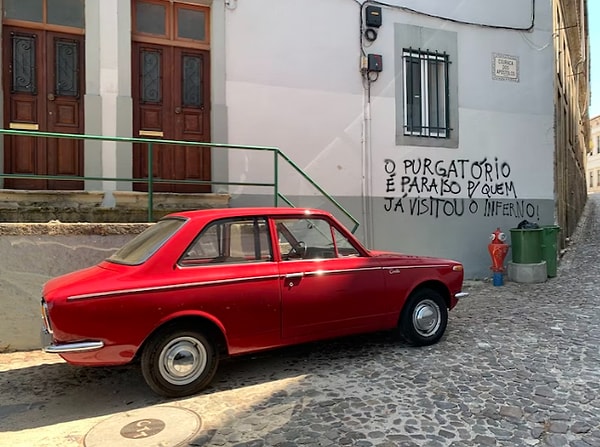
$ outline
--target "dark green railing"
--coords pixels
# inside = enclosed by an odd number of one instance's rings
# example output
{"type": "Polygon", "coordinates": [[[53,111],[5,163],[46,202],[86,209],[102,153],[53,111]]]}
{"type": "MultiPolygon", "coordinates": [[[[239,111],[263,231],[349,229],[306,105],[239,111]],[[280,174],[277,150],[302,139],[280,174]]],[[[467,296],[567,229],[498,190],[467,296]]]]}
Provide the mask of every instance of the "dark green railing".
{"type": "Polygon", "coordinates": [[[53,180],[104,181],[146,183],[148,191],[148,222],[153,221],[154,189],[154,183],[185,184],[210,185],[245,186],[268,187],[274,189],[274,206],[279,206],[280,200],[289,206],[294,207],[293,203],[279,191],[279,164],[281,159],[285,162],[350,220],[353,224],[352,232],[354,233],[359,226],[359,222],[334,198],[323,189],[294,162],[277,147],[238,145],[145,138],[121,137],[110,137],[94,135],[57,133],[9,129],[0,129],[0,134],[7,135],[29,136],[39,138],[55,138],[104,141],[124,143],[147,144],[148,177],[136,178],[85,176],[26,174],[12,174],[0,173],[0,179],[30,179],[53,180]],[[186,180],[158,179],[153,177],[153,148],[157,145],[168,145],[204,148],[214,148],[232,150],[244,150],[269,152],[273,154],[274,171],[273,182],[237,182],[186,180]]]}

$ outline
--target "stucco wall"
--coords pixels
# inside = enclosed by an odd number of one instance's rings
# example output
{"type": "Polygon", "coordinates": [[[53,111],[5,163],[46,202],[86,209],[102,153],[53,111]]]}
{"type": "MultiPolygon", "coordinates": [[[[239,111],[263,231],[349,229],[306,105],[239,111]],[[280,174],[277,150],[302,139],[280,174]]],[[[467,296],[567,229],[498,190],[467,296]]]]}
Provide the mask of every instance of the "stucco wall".
{"type": "Polygon", "coordinates": [[[591,140],[588,149],[586,168],[586,177],[588,193],[596,193],[600,192],[600,116],[596,116],[590,120],[591,140]]]}
{"type": "MultiPolygon", "coordinates": [[[[360,236],[369,248],[440,255],[465,262],[467,277],[475,278],[489,275],[489,257],[486,247],[490,233],[498,226],[507,233],[523,219],[543,224],[555,223],[553,163],[554,151],[553,59],[551,2],[467,0],[445,2],[400,0],[390,3],[450,19],[435,18],[403,9],[382,8],[382,24],[376,40],[363,48],[365,52],[383,55],[383,70],[367,91],[360,76],[360,16],[357,2],[332,0],[313,8],[292,0],[260,0],[238,3],[236,8],[227,12],[227,77],[229,138],[232,143],[278,146],[361,221],[360,236]],[[397,137],[399,91],[402,63],[398,59],[408,36],[417,35],[420,28],[423,36],[450,36],[457,41],[451,57],[457,92],[457,145],[410,146],[397,137]],[[495,55],[507,55],[516,63],[517,79],[499,79],[492,68],[495,55]],[[532,4],[536,3],[535,26],[531,31],[501,29],[493,26],[527,28],[532,22],[532,4]],[[487,26],[474,26],[456,21],[479,23],[487,26]]],[[[230,181],[259,181],[272,178],[272,159],[262,155],[229,156],[230,181]]],[[[313,187],[283,166],[279,172],[280,190],[297,204],[317,206],[322,202],[313,187]]],[[[232,206],[258,204],[264,191],[249,187],[231,188],[232,206]]]]}
{"type": "Polygon", "coordinates": [[[49,223],[47,224],[0,224],[0,352],[4,350],[24,350],[40,348],[40,336],[41,320],[40,307],[42,285],[53,277],[82,268],[94,265],[106,258],[136,234],[146,228],[148,224],[75,224],[49,223]]]}

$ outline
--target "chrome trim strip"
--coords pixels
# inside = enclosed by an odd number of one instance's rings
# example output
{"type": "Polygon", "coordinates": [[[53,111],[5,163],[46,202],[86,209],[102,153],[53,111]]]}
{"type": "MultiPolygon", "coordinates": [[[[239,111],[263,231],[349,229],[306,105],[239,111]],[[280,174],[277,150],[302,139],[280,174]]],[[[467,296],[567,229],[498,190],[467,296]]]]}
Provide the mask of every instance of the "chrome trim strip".
{"type": "Polygon", "coordinates": [[[210,285],[219,284],[227,284],[244,281],[252,281],[268,279],[278,279],[281,275],[267,275],[269,276],[246,277],[223,280],[207,281],[190,283],[141,288],[131,289],[124,289],[106,292],[102,292],[78,295],[69,296],[66,301],[71,301],[83,299],[106,297],[117,295],[137,293],[153,291],[169,290],[171,289],[175,290],[178,289],[210,285]]]}
{"type": "Polygon", "coordinates": [[[383,269],[380,267],[370,267],[366,268],[342,269],[335,270],[323,269],[308,272],[304,272],[304,276],[321,276],[325,274],[334,274],[354,272],[378,270],[383,269]]]}
{"type": "Polygon", "coordinates": [[[43,351],[47,353],[56,354],[66,353],[73,352],[83,352],[92,350],[96,350],[102,348],[105,344],[101,341],[90,341],[86,342],[80,342],[61,344],[57,345],[53,344],[48,346],[43,347],[43,351]]]}
{"type": "Polygon", "coordinates": [[[451,265],[449,264],[428,264],[424,265],[416,265],[394,266],[387,266],[382,268],[388,270],[401,269],[405,269],[426,268],[433,268],[444,267],[448,267],[451,265]]]}
{"type": "Polygon", "coordinates": [[[456,299],[466,298],[469,294],[470,293],[464,292],[459,292],[454,295],[456,299]]]}
{"type": "MultiPolygon", "coordinates": [[[[218,284],[230,284],[243,281],[252,281],[283,278],[288,275],[296,275],[294,273],[283,275],[273,275],[235,278],[224,280],[206,281],[190,283],[130,289],[124,289],[112,291],[69,296],[66,301],[72,301],[84,299],[107,297],[124,294],[129,294],[153,291],[170,290],[213,285],[218,284]]],[[[436,267],[447,267],[448,263],[438,265],[426,265],[392,266],[380,267],[382,266],[347,269],[340,269],[336,270],[322,269],[301,273],[305,276],[321,276],[325,274],[334,274],[365,271],[380,270],[391,270],[390,274],[400,273],[393,270],[400,269],[427,268],[436,267]]]]}

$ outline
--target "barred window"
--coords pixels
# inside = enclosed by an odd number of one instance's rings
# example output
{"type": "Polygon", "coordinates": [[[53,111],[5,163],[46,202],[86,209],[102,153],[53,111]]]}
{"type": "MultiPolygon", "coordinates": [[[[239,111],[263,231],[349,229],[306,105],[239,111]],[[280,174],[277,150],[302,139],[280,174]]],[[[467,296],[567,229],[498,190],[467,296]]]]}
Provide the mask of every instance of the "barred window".
{"type": "Polygon", "coordinates": [[[404,135],[438,138],[446,138],[450,137],[448,70],[450,62],[446,53],[431,52],[409,48],[403,50],[404,86],[404,135]]]}

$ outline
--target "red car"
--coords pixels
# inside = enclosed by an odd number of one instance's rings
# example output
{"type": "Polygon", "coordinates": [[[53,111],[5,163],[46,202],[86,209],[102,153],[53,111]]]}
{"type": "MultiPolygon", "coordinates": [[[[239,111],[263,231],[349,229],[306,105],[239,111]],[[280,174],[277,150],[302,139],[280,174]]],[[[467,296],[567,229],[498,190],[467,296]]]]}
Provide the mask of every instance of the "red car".
{"type": "Polygon", "coordinates": [[[46,352],[58,354],[71,364],[93,366],[118,365],[140,359],[143,376],[151,389],[164,396],[178,397],[196,393],[208,385],[215,374],[220,358],[300,343],[372,331],[393,330],[413,345],[427,345],[437,342],[446,329],[448,313],[466,293],[462,292],[463,266],[456,261],[368,250],[328,212],[312,209],[276,208],[239,208],[182,212],[167,216],[130,241],[109,258],[97,265],[50,280],[43,288],[42,309],[46,352]]]}

